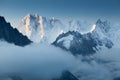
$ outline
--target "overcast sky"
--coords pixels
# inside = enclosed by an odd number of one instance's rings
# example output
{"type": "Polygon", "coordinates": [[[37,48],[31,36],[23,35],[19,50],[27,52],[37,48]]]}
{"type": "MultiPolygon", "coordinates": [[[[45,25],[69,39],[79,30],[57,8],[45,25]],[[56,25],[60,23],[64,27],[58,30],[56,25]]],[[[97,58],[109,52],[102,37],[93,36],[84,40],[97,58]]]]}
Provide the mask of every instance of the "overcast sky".
{"type": "Polygon", "coordinates": [[[54,17],[52,16],[59,18],[81,18],[79,19],[85,18],[89,20],[90,18],[91,20],[94,19],[101,18],[112,19],[119,22],[120,18],[120,0],[0,0],[0,15],[2,15],[9,21],[13,24],[18,24],[18,23],[23,17],[29,13],[34,14],[38,13],[37,14],[48,17],[54,17]]]}

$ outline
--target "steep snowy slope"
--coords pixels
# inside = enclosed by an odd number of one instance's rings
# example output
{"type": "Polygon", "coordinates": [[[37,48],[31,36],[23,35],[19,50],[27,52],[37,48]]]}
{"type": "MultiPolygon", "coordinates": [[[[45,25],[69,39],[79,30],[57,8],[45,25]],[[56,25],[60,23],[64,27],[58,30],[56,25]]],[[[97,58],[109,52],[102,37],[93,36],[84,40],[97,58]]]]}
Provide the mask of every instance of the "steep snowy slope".
{"type": "Polygon", "coordinates": [[[81,34],[88,33],[90,31],[92,24],[91,24],[86,21],[74,20],[72,20],[68,22],[69,27],[68,25],[70,31],[77,31],[81,33],[81,34]]]}
{"type": "MultiPolygon", "coordinates": [[[[82,35],[86,34],[91,33],[91,36],[95,38],[100,38],[98,39],[103,41],[101,42],[105,44],[109,41],[107,40],[111,40],[112,43],[115,44],[114,47],[119,47],[120,43],[119,39],[120,40],[119,36],[120,32],[119,26],[120,27],[119,25],[115,25],[107,21],[103,21],[99,19],[97,21],[95,24],[91,24],[86,21],[73,20],[69,20],[66,22],[63,21],[59,19],[54,18],[54,17],[50,19],[51,18],[48,18],[41,16],[28,14],[21,22],[19,26],[17,28],[20,32],[28,37],[31,41],[39,43],[40,42],[46,41],[46,42],[50,44],[53,43],[60,34],[70,32],[68,31],[73,31],[78,32],[82,35]]],[[[68,42],[65,44],[67,44],[66,46],[68,49],[69,43],[68,45],[67,43],[71,42],[69,41],[71,40],[65,40],[68,42]]]]}
{"type": "Polygon", "coordinates": [[[66,33],[62,33],[64,34],[59,35],[55,42],[52,44],[68,51],[71,51],[74,55],[79,54],[85,55],[92,54],[101,49],[104,47],[108,48],[112,48],[113,44],[112,39],[111,41],[109,34],[110,36],[109,31],[110,27],[108,23],[107,22],[103,22],[100,20],[98,20],[91,28],[89,32],[82,34],[77,31],[69,31],[66,33]]]}
{"type": "Polygon", "coordinates": [[[20,24],[17,28],[21,33],[25,35],[31,40],[34,42],[38,42],[36,43],[43,41],[48,41],[46,42],[51,43],[55,41],[55,40],[59,35],[60,34],[64,32],[73,31],[77,31],[81,33],[81,34],[89,32],[89,29],[90,31],[92,25],[86,21],[72,20],[70,20],[66,21],[66,22],[60,19],[57,19],[53,17],[54,18],[48,18],[41,16],[28,14],[21,22],[20,24]]]}
{"type": "Polygon", "coordinates": [[[107,37],[108,38],[113,42],[114,46],[115,47],[120,48],[120,36],[119,38],[120,34],[120,25],[118,24],[111,23],[106,20],[107,21],[102,21],[99,19],[96,23],[96,28],[97,26],[96,33],[97,33],[101,36],[99,36],[102,40],[102,38],[107,37]]]}
{"type": "Polygon", "coordinates": [[[25,35],[30,39],[33,41],[38,42],[39,42],[39,39],[40,41],[43,37],[45,33],[44,32],[43,25],[43,21],[46,22],[46,18],[45,18],[41,16],[36,15],[32,16],[33,15],[28,14],[22,21],[19,26],[18,29],[19,31],[25,35]]]}
{"type": "Polygon", "coordinates": [[[45,17],[43,17],[41,16],[28,14],[21,22],[19,26],[18,25],[18,30],[25,35],[31,40],[35,42],[40,42],[44,40],[46,40],[50,43],[54,41],[59,34],[63,31],[64,27],[64,26],[60,20],[54,18],[50,19],[48,19],[45,17]]]}

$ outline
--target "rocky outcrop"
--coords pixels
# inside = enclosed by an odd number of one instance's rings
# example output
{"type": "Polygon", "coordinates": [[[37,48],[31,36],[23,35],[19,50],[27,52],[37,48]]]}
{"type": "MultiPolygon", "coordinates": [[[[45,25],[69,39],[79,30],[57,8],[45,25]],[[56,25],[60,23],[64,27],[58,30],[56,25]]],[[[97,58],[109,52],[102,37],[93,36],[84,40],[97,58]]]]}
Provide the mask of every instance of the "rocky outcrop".
{"type": "Polygon", "coordinates": [[[20,46],[24,46],[30,44],[31,42],[25,35],[24,37],[21,33],[20,34],[18,30],[13,28],[10,24],[11,23],[7,23],[4,18],[5,17],[0,16],[0,40],[3,40],[8,42],[9,43],[14,43],[16,45],[20,46]]]}

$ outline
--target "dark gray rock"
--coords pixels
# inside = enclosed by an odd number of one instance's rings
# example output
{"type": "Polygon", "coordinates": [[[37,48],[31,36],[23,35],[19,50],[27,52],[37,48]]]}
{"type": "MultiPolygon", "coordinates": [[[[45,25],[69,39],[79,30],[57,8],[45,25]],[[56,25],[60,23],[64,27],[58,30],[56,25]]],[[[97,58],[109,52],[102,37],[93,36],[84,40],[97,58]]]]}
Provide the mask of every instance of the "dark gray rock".
{"type": "Polygon", "coordinates": [[[72,73],[68,71],[64,71],[61,76],[60,78],[56,79],[51,79],[54,80],[80,80],[76,78],[72,73]]]}
{"type": "Polygon", "coordinates": [[[8,42],[9,43],[14,43],[16,45],[20,46],[24,46],[30,44],[31,42],[25,35],[24,37],[21,33],[20,34],[18,30],[13,28],[14,27],[11,27],[10,23],[7,23],[4,18],[5,17],[1,17],[0,15],[0,40],[3,40],[8,42]]]}
{"type": "Polygon", "coordinates": [[[93,36],[97,34],[93,32],[94,33],[80,34],[79,32],[75,31],[69,31],[66,33],[64,33],[58,36],[57,38],[52,44],[65,50],[68,51],[72,52],[73,55],[81,55],[79,54],[85,55],[89,55],[93,54],[97,51],[100,50],[100,47],[98,49],[98,45],[99,46],[104,46],[108,48],[112,48],[113,44],[112,41],[106,38],[103,40],[100,39],[99,36],[93,36]],[[68,50],[63,43],[64,43],[64,40],[58,42],[58,40],[59,40],[65,37],[70,36],[68,35],[72,35],[73,36],[73,40],[70,42],[70,46],[68,50]]]}
{"type": "Polygon", "coordinates": [[[23,80],[21,77],[17,76],[11,76],[10,78],[13,80],[23,80]]]}
{"type": "Polygon", "coordinates": [[[120,77],[117,77],[112,80],[120,80],[120,77]]]}

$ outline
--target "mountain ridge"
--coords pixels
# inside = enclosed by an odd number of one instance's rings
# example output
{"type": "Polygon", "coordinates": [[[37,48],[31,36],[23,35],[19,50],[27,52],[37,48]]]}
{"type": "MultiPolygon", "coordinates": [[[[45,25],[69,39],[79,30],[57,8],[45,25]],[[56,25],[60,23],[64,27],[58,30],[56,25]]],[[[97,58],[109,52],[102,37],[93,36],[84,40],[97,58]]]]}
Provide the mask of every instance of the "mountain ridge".
{"type": "Polygon", "coordinates": [[[7,23],[4,17],[0,16],[0,39],[3,40],[7,41],[9,43],[14,43],[16,45],[20,46],[24,46],[29,44],[32,42],[25,36],[24,36],[20,33],[19,32],[16,28],[14,28],[9,24],[11,23],[7,23]]]}

